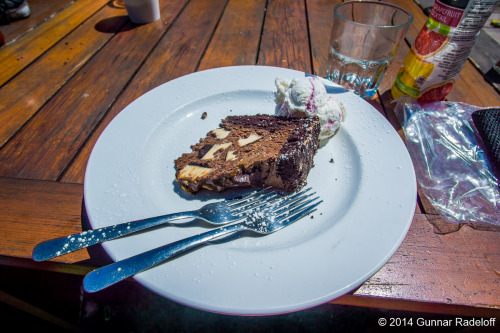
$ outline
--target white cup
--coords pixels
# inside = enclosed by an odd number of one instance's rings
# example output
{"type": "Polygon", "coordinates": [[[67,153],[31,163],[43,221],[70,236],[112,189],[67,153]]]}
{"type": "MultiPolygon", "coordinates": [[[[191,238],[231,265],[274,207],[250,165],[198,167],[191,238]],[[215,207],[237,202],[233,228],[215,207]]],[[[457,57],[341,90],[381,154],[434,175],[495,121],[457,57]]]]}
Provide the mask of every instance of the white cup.
{"type": "Polygon", "coordinates": [[[159,0],[123,0],[128,13],[130,19],[133,23],[140,24],[150,23],[155,21],[159,19],[160,17],[159,0]]]}

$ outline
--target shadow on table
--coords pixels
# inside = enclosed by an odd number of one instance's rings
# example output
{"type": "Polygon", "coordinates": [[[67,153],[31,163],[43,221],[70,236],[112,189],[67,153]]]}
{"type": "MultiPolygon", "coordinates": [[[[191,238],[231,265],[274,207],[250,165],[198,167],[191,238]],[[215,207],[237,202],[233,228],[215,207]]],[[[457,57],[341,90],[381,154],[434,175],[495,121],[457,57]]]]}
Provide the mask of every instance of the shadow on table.
{"type": "MultiPolygon", "coordinates": [[[[327,303],[313,308],[291,313],[267,316],[252,317],[246,316],[236,316],[212,313],[191,308],[174,302],[157,295],[134,282],[127,281],[118,286],[113,286],[96,294],[85,294],[82,298],[79,327],[81,332],[215,332],[219,333],[230,332],[258,333],[269,332],[312,332],[316,333],[327,332],[386,332],[386,328],[379,325],[379,319],[384,318],[388,321],[392,318],[398,318],[406,320],[412,319],[413,327],[405,327],[404,332],[422,332],[422,328],[416,324],[417,320],[454,320],[455,316],[442,315],[367,308],[341,305],[327,303]]],[[[458,327],[439,327],[439,332],[456,332],[458,327]]],[[[472,330],[466,332],[480,332],[472,330]]]]}
{"type": "Polygon", "coordinates": [[[121,16],[116,16],[107,18],[100,21],[94,26],[96,30],[102,33],[119,33],[129,31],[141,26],[136,24],[132,23],[127,15],[123,15],[121,16]]]}

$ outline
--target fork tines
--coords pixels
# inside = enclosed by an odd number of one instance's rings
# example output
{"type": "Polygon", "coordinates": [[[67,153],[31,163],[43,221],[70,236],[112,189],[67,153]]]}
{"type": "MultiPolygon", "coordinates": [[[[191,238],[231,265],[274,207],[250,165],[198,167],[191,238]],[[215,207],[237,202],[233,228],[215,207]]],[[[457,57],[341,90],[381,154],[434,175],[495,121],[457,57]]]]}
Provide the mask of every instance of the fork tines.
{"type": "Polygon", "coordinates": [[[307,188],[295,193],[288,196],[283,197],[281,200],[274,204],[272,208],[275,212],[276,217],[283,221],[288,219],[294,218],[294,220],[299,219],[304,216],[309,214],[316,210],[315,208],[322,202],[322,200],[316,201],[320,198],[318,197],[315,192],[308,193],[312,188],[307,188]]]}
{"type": "Polygon", "coordinates": [[[316,206],[320,204],[322,201],[313,203],[320,198],[317,196],[313,197],[317,192],[311,192],[311,187],[284,196],[280,195],[278,191],[271,190],[269,186],[268,188],[257,190],[230,204],[234,216],[242,216],[244,212],[254,211],[258,208],[267,210],[272,209],[275,216],[283,220],[294,217],[300,218],[314,211],[316,206]]]}
{"type": "Polygon", "coordinates": [[[243,198],[232,199],[230,203],[227,204],[231,212],[235,212],[231,215],[237,216],[248,210],[257,208],[265,204],[269,203],[269,200],[279,197],[278,191],[272,191],[270,187],[267,187],[262,189],[256,190],[242,197],[243,198]]]}

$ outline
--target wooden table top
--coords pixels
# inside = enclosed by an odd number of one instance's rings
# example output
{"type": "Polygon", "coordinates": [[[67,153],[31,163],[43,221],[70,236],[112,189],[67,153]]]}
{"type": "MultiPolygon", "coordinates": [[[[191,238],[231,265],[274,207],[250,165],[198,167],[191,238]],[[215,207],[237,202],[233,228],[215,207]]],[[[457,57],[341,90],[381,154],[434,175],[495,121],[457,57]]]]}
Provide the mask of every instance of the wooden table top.
{"type": "MultiPolygon", "coordinates": [[[[105,127],[126,105],[153,88],[183,75],[210,68],[239,65],[265,65],[289,68],[325,76],[333,6],[340,1],[320,0],[211,0],[161,0],[161,20],[150,24],[137,26],[129,22],[125,8],[118,8],[106,0],[58,0],[43,4],[41,0],[30,0],[31,18],[0,27],[7,42],[0,50],[0,259],[2,265],[83,274],[105,263],[106,259],[93,255],[86,249],[46,262],[38,263],[31,260],[32,249],[38,242],[82,231],[86,228],[83,204],[83,185],[86,163],[95,142],[105,127]]],[[[500,231],[472,224],[456,226],[441,219],[423,196],[419,196],[412,225],[401,246],[388,262],[359,288],[333,301],[340,304],[463,315],[500,316],[500,231]]],[[[376,97],[369,102],[384,115],[402,136],[403,132],[393,112],[389,91],[399,66],[427,17],[413,1],[391,1],[411,11],[415,18],[393,64],[388,71],[376,97]]],[[[500,95],[468,61],[448,99],[485,107],[500,105],[500,95]]]]}

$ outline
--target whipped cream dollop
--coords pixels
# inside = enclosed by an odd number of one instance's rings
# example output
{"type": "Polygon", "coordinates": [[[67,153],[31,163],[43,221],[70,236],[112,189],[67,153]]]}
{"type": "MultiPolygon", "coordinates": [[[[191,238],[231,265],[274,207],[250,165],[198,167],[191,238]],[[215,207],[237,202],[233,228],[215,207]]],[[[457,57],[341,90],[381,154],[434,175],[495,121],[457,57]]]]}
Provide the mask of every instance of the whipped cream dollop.
{"type": "Polygon", "coordinates": [[[344,118],[344,112],[342,104],[336,100],[330,95],[328,95],[325,87],[318,78],[314,77],[296,78],[292,80],[285,79],[277,77],[275,80],[276,89],[275,96],[276,107],[275,112],[277,116],[300,117],[305,117],[318,116],[320,120],[321,129],[319,137],[321,141],[335,134],[344,118]]]}

